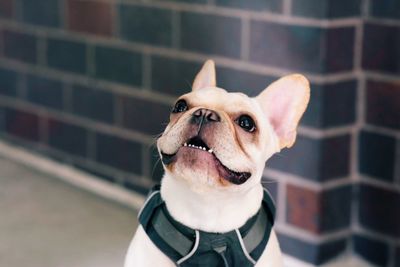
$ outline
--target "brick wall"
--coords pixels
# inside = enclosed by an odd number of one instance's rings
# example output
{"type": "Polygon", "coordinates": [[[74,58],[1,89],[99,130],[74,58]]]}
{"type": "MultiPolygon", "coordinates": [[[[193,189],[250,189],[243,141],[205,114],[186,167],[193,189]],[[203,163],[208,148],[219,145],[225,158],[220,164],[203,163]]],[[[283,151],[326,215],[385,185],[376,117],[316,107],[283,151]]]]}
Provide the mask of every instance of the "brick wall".
{"type": "Polygon", "coordinates": [[[322,263],[340,254],[354,252],[379,266],[400,266],[400,3],[396,0],[253,0],[144,0],[0,0],[0,130],[2,138],[95,174],[109,181],[142,193],[161,177],[162,171],[155,152],[154,141],[165,125],[170,107],[176,96],[188,91],[194,76],[205,59],[216,59],[218,85],[229,90],[255,95],[276,78],[291,72],[305,73],[312,83],[311,102],[299,129],[298,141],[292,149],[283,151],[267,162],[264,182],[277,200],[278,212],[277,228],[282,248],[285,253],[314,264],[322,263]]]}

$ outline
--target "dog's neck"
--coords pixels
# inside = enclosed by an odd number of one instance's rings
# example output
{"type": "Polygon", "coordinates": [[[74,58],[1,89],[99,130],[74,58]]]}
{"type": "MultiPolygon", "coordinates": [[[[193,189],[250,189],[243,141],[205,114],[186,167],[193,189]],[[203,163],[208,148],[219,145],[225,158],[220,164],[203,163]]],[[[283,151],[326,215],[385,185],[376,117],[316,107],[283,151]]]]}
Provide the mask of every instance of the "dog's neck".
{"type": "Polygon", "coordinates": [[[165,174],[162,180],[161,191],[161,195],[165,202],[169,212],[175,220],[191,228],[209,232],[216,232],[221,233],[230,231],[242,227],[251,216],[255,215],[260,208],[263,196],[263,189],[261,183],[245,192],[212,194],[202,194],[192,191],[183,181],[179,181],[165,174]]]}

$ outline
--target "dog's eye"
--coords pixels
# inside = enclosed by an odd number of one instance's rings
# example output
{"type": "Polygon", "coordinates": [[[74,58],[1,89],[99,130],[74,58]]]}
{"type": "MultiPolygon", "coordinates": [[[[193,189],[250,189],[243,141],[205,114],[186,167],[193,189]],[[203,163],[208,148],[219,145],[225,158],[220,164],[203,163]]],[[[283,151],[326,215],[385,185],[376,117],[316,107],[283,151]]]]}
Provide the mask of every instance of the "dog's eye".
{"type": "Polygon", "coordinates": [[[255,122],[254,121],[250,116],[246,115],[241,115],[236,121],[238,125],[246,131],[249,132],[254,132],[256,128],[255,122]]]}
{"type": "Polygon", "coordinates": [[[185,100],[181,99],[182,100],[178,100],[175,105],[172,111],[172,113],[178,113],[186,111],[188,108],[187,104],[185,100]]]}

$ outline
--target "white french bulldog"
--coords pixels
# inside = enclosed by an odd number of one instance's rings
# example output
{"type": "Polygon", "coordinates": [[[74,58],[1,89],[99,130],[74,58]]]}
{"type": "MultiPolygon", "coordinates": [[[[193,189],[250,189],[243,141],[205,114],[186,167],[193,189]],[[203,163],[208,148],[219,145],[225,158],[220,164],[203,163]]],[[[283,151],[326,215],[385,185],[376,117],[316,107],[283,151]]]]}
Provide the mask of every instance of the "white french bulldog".
{"type": "MultiPolygon", "coordinates": [[[[310,92],[308,80],[304,76],[296,74],[286,76],[274,82],[256,97],[251,98],[241,93],[230,93],[216,86],[215,63],[208,59],[194,80],[192,91],[179,97],[170,116],[170,121],[164,132],[156,143],[161,156],[165,172],[159,193],[169,215],[175,223],[193,230],[193,243],[188,254],[176,262],[152,240],[143,224],[139,226],[129,248],[125,262],[125,267],[211,266],[204,256],[197,259],[199,264],[185,265],[194,255],[203,233],[236,233],[242,256],[248,259],[250,266],[258,266],[269,267],[282,266],[282,256],[277,238],[273,228],[268,234],[267,240],[257,260],[246,248],[240,229],[252,218],[258,214],[263,202],[264,193],[261,180],[266,160],[285,147],[291,147],[295,142],[297,125],[308,104],[310,92]]],[[[248,266],[237,262],[231,254],[236,252],[232,249],[226,254],[221,253],[221,265],[214,266],[248,266]]],[[[230,245],[224,245],[225,252],[230,245]]]]}

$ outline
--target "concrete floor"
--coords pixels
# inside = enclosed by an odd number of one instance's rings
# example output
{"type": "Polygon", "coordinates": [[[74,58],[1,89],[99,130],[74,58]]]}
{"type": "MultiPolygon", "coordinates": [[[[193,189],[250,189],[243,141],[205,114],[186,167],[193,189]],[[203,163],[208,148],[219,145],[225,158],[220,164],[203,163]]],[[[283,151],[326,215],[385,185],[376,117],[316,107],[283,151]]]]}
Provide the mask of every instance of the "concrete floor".
{"type": "Polygon", "coordinates": [[[58,180],[0,157],[0,266],[5,267],[111,267],[123,266],[124,255],[136,228],[136,212],[130,209],[91,194],[66,184],[58,180]]]}

